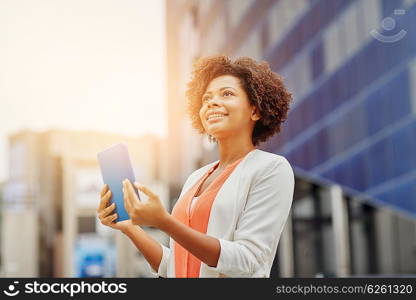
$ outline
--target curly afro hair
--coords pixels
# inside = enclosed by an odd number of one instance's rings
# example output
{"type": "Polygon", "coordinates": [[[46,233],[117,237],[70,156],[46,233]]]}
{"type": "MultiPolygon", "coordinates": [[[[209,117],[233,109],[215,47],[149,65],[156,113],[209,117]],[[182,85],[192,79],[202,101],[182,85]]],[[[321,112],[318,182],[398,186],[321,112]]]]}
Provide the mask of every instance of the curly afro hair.
{"type": "Polygon", "coordinates": [[[248,57],[241,57],[233,61],[228,57],[224,55],[211,56],[203,57],[194,62],[191,81],[187,84],[186,98],[187,96],[187,111],[190,117],[193,127],[198,130],[201,135],[205,133],[199,114],[202,103],[201,98],[212,79],[224,75],[232,75],[239,78],[243,88],[247,94],[251,105],[253,105],[257,107],[261,117],[256,123],[252,135],[252,141],[255,146],[265,141],[276,133],[280,132],[281,124],[286,120],[290,104],[292,100],[292,94],[287,91],[280,76],[272,71],[268,63],[264,61],[259,63],[248,57]]]}

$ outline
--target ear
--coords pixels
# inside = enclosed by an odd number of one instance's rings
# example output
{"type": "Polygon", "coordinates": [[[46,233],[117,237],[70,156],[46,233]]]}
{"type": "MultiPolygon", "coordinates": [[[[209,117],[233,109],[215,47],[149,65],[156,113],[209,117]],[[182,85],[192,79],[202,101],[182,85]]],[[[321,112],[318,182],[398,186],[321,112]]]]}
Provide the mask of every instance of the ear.
{"type": "Polygon", "coordinates": [[[255,106],[253,106],[253,109],[251,114],[251,118],[254,122],[255,121],[259,120],[261,116],[260,115],[258,108],[255,106]]]}

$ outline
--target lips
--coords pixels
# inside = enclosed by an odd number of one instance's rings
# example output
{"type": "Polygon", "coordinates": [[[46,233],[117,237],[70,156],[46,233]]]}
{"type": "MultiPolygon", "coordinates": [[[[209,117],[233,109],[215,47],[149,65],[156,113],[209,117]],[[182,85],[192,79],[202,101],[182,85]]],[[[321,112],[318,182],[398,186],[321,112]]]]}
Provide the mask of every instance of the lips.
{"type": "Polygon", "coordinates": [[[212,111],[208,113],[207,112],[207,116],[206,119],[209,120],[219,119],[224,117],[228,115],[228,114],[222,112],[216,111],[212,111]]]}

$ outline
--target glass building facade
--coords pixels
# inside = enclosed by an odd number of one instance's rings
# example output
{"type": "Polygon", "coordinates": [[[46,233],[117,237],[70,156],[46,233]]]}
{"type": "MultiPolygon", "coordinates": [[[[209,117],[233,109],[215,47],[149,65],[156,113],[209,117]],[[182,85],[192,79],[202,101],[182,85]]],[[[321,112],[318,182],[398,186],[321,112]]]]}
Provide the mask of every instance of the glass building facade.
{"type": "Polygon", "coordinates": [[[192,171],[219,158],[216,148],[192,129],[185,113],[185,86],[190,77],[192,62],[199,57],[207,55],[226,54],[233,58],[244,56],[267,61],[273,70],[283,76],[286,85],[293,95],[291,110],[281,132],[259,147],[263,150],[285,156],[294,168],[296,179],[292,211],[281,237],[271,276],[294,277],[370,276],[416,274],[416,45],[416,0],[199,0],[167,1],[168,91],[169,142],[171,149],[171,201],[176,201],[181,185],[192,171]]]}
{"type": "Polygon", "coordinates": [[[295,100],[282,133],[269,143],[265,148],[286,156],[292,164],[313,177],[337,183],[354,194],[365,194],[375,201],[416,216],[416,105],[416,34],[412,31],[416,26],[416,5],[411,1],[358,1],[313,1],[313,6],[309,8],[276,46],[264,56],[272,65],[273,69],[285,76],[294,93],[295,100]],[[377,30],[382,36],[392,36],[403,30],[408,31],[401,39],[391,43],[380,41],[372,36],[372,30],[377,30]],[[394,20],[396,29],[385,28],[385,20],[394,20]],[[304,82],[296,82],[303,76],[298,73],[306,73],[304,82]]]}

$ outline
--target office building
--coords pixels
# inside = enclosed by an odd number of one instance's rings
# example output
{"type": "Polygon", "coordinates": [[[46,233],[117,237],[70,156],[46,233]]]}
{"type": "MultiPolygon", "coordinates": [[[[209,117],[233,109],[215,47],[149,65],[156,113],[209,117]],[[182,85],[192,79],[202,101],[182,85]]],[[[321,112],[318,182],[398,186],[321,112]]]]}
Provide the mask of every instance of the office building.
{"type": "MultiPolygon", "coordinates": [[[[128,146],[136,178],[150,187],[158,194],[169,210],[167,187],[164,183],[166,173],[163,169],[165,163],[160,151],[165,147],[163,141],[153,136],[146,136],[135,138],[106,133],[57,130],[50,130],[45,132],[21,131],[9,137],[9,176],[4,184],[1,215],[2,221],[1,257],[3,276],[10,277],[150,277],[149,268],[143,257],[126,236],[100,223],[96,212],[100,199],[100,193],[103,183],[97,159],[97,152],[124,141],[128,146]]],[[[167,237],[158,230],[151,228],[144,229],[160,242],[166,243],[167,237]]]]}
{"type": "Polygon", "coordinates": [[[193,61],[202,55],[225,54],[233,58],[245,56],[269,62],[272,70],[282,75],[294,98],[290,113],[281,133],[259,147],[264,150],[285,156],[291,162],[296,174],[296,186],[292,212],[280,242],[272,276],[362,276],[416,274],[416,139],[416,35],[411,32],[416,26],[416,2],[412,0],[391,1],[387,0],[247,0],[175,1],[167,0],[168,91],[169,141],[172,150],[169,171],[180,170],[170,181],[172,204],[176,201],[179,189],[191,171],[218,158],[215,147],[192,129],[185,113],[185,90],[193,61]]]}

